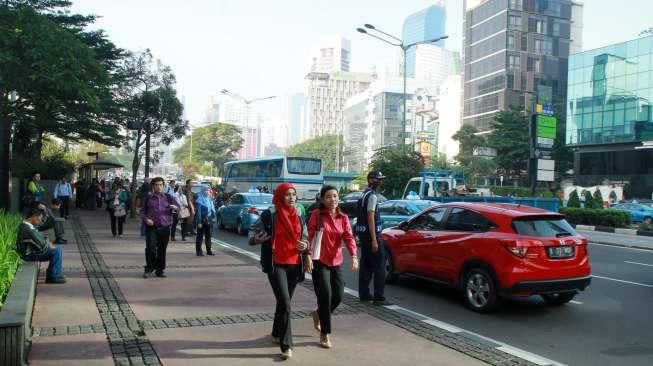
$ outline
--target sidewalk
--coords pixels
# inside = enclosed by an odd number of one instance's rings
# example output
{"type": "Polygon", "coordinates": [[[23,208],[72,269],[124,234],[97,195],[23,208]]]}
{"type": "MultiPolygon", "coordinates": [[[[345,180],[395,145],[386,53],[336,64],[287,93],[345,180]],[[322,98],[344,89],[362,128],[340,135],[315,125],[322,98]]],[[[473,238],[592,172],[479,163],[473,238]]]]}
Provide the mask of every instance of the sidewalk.
{"type": "Polygon", "coordinates": [[[648,236],[601,232],[602,231],[595,231],[585,230],[577,228],[576,231],[581,235],[587,238],[591,243],[595,243],[620,247],[635,248],[640,249],[653,250],[653,237],[648,236]]]}
{"type": "MultiPolygon", "coordinates": [[[[44,285],[45,263],[41,268],[33,317],[34,337],[29,359],[30,365],[205,365],[269,365],[280,361],[278,346],[271,344],[266,337],[271,331],[274,299],[266,278],[252,259],[219,246],[215,248],[216,256],[197,257],[194,253],[194,242],[171,242],[168,249],[166,278],[141,279],[145,244],[139,239],[136,219],[127,220],[124,239],[114,239],[110,234],[106,210],[79,211],[67,222],[66,235],[70,243],[64,246],[64,271],[69,281],[62,285],[44,285]]],[[[472,344],[440,329],[388,311],[382,307],[361,304],[348,294],[334,318],[333,348],[328,350],[318,347],[319,336],[313,328],[309,313],[315,306],[315,297],[309,280],[297,288],[293,300],[293,331],[295,344],[293,358],[285,362],[291,364],[306,365],[481,365],[486,363],[525,365],[531,364],[482,344],[472,344]]]]}

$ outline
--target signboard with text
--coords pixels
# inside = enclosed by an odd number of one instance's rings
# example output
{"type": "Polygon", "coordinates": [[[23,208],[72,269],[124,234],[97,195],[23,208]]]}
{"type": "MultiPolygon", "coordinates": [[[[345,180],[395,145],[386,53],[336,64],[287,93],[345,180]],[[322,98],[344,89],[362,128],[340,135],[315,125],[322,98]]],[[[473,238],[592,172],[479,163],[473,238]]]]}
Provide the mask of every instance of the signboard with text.
{"type": "Polygon", "coordinates": [[[537,115],[536,121],[536,125],[537,133],[536,137],[539,138],[555,139],[556,135],[556,127],[557,121],[555,117],[551,116],[541,115],[537,115]]]}

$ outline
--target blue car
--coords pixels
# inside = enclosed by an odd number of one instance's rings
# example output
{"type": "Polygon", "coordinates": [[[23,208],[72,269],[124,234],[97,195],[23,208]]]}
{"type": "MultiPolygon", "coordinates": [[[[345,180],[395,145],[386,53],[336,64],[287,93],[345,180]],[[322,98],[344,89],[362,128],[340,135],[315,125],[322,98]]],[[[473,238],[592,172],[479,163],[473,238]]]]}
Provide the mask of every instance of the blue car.
{"type": "MultiPolygon", "coordinates": [[[[427,200],[407,200],[389,200],[379,204],[378,207],[383,229],[395,226],[431,206],[438,204],[438,202],[427,200]]],[[[351,220],[353,229],[356,223],[356,219],[355,217],[351,220]]]]}
{"type": "Polygon", "coordinates": [[[610,207],[613,209],[619,210],[627,212],[631,215],[631,219],[633,223],[638,223],[642,222],[646,224],[651,224],[653,221],[653,208],[649,206],[640,203],[636,203],[626,203],[616,204],[610,207]]]}
{"type": "Polygon", "coordinates": [[[272,201],[273,195],[265,193],[237,193],[230,197],[226,205],[221,206],[218,210],[216,219],[218,227],[222,229],[228,228],[236,230],[238,234],[245,235],[253,223],[258,219],[261,212],[266,209],[272,206],[272,201]]]}

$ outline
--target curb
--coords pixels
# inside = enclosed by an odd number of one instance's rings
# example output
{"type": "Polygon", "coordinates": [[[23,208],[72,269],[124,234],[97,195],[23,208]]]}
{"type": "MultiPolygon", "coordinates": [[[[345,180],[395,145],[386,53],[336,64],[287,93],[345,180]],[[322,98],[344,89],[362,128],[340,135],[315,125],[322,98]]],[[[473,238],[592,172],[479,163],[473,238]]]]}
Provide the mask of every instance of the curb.
{"type": "Polygon", "coordinates": [[[590,231],[595,231],[620,234],[638,236],[644,236],[653,237],[653,231],[645,231],[636,229],[616,228],[604,226],[579,225],[578,225],[572,225],[575,229],[579,230],[590,231]]]}

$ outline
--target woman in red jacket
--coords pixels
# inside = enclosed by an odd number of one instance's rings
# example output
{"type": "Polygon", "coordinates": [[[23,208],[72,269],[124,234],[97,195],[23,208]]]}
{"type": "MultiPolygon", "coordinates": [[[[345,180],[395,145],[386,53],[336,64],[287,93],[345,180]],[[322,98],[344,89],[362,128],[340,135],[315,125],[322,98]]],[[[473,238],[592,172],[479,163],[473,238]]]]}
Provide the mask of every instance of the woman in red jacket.
{"type": "Polygon", "coordinates": [[[273,197],[274,206],[262,213],[259,219],[252,227],[250,231],[250,244],[262,244],[261,255],[261,262],[263,269],[267,274],[276,299],[276,306],[272,334],[272,338],[275,343],[279,343],[283,359],[291,358],[293,344],[291,326],[291,299],[297,284],[304,280],[304,271],[302,257],[308,247],[306,229],[305,225],[295,208],[297,196],[295,187],[289,183],[283,183],[277,187],[273,197]]]}
{"type": "Polygon", "coordinates": [[[331,342],[329,338],[331,331],[331,315],[340,303],[344,294],[344,285],[340,268],[343,261],[342,248],[341,242],[345,243],[348,251],[352,258],[352,271],[358,271],[358,260],[355,241],[348,216],[338,208],[339,199],[337,188],[327,185],[320,190],[320,207],[312,212],[308,224],[308,230],[309,242],[315,244],[308,250],[312,258],[312,278],[319,308],[312,313],[315,328],[320,332],[320,345],[325,348],[331,348],[331,342]],[[312,241],[317,236],[322,236],[319,244],[312,241]]]}

